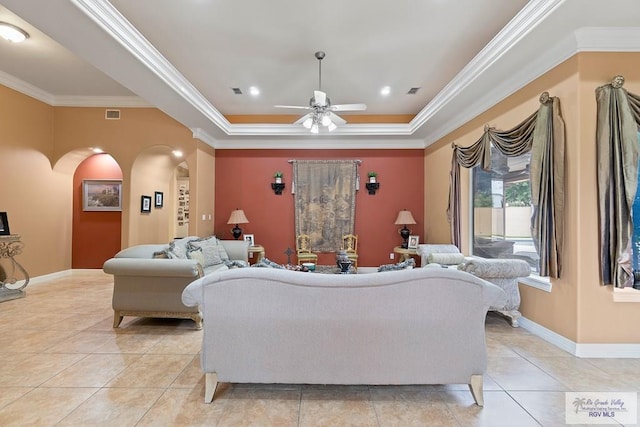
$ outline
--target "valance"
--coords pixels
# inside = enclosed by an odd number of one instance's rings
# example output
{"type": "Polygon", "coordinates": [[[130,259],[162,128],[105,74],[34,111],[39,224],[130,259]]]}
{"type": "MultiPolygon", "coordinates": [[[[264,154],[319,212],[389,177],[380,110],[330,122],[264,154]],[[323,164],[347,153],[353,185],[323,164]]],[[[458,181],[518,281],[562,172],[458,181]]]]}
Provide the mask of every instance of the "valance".
{"type": "Polygon", "coordinates": [[[481,138],[468,147],[462,147],[452,144],[453,150],[450,178],[449,206],[447,212],[450,223],[452,242],[459,247],[461,243],[460,226],[461,221],[460,208],[460,166],[469,168],[479,165],[486,170],[490,169],[491,161],[491,144],[506,156],[518,156],[531,151],[531,170],[530,177],[533,209],[531,227],[532,237],[540,259],[539,271],[541,276],[560,277],[561,263],[564,208],[564,122],[561,117],[559,100],[545,92],[540,97],[540,108],[511,130],[502,131],[486,126],[481,138]]]}

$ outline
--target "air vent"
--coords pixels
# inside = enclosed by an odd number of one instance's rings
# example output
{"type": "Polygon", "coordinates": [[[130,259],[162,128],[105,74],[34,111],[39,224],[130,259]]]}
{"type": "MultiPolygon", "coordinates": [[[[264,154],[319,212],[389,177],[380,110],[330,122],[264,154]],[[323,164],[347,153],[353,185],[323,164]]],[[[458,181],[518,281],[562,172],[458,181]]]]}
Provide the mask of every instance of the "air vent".
{"type": "Polygon", "coordinates": [[[418,87],[412,87],[412,89],[411,87],[407,93],[408,94],[412,95],[417,93],[418,92],[420,88],[418,87]]]}
{"type": "Polygon", "coordinates": [[[105,119],[110,120],[119,120],[120,118],[120,110],[116,110],[108,109],[105,112],[105,119]]]}
{"type": "Polygon", "coordinates": [[[242,92],[240,88],[235,87],[233,88],[232,89],[234,93],[234,94],[238,95],[242,95],[242,92]]]}

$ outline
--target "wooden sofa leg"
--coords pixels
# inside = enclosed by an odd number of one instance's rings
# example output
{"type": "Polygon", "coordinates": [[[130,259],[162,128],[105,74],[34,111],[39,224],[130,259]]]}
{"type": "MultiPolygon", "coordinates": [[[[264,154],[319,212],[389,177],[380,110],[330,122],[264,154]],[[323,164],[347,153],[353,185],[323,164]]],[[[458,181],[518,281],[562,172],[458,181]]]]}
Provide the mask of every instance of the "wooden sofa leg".
{"type": "Polygon", "coordinates": [[[483,375],[472,375],[469,387],[473,397],[477,405],[481,407],[484,405],[483,396],[483,375]]]}
{"type": "Polygon", "coordinates": [[[201,312],[197,313],[192,316],[192,320],[196,323],[196,329],[201,331],[203,322],[203,317],[201,312]]]}
{"type": "Polygon", "coordinates": [[[212,373],[205,373],[205,403],[212,403],[213,399],[218,382],[217,374],[214,372],[212,373]]]}
{"type": "Polygon", "coordinates": [[[118,328],[122,321],[124,316],[121,315],[119,311],[114,311],[114,319],[113,328],[118,328]]]}

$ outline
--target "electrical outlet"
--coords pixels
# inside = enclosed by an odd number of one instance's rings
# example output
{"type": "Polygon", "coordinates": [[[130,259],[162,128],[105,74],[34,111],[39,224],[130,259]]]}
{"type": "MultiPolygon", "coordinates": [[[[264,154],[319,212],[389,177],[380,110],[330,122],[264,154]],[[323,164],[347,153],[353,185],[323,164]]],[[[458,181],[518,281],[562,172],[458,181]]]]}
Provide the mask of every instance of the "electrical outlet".
{"type": "Polygon", "coordinates": [[[393,260],[395,258],[395,254],[394,253],[390,253],[389,258],[389,259],[393,260]]]}

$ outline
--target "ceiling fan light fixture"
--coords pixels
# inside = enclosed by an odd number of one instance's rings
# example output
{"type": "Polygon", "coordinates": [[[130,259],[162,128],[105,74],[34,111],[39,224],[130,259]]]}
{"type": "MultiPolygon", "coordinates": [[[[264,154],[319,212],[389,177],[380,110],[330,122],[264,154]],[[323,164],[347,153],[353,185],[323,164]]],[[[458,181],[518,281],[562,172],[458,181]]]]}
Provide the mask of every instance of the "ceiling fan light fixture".
{"type": "Polygon", "coordinates": [[[310,132],[315,134],[319,133],[319,127],[317,123],[315,123],[311,126],[310,131],[310,132]]]}
{"type": "Polygon", "coordinates": [[[330,132],[336,129],[337,127],[335,123],[331,122],[328,126],[328,129],[330,132]]]}
{"type": "Polygon", "coordinates": [[[333,123],[332,122],[332,121],[328,114],[324,114],[321,121],[321,124],[326,127],[333,123]]]}
{"type": "Polygon", "coordinates": [[[302,125],[307,129],[311,129],[313,122],[313,121],[312,117],[309,117],[303,121],[302,125]]]}
{"type": "Polygon", "coordinates": [[[16,26],[5,22],[0,22],[0,37],[1,37],[10,42],[17,43],[22,42],[28,38],[29,38],[29,34],[27,32],[16,26]]]}

